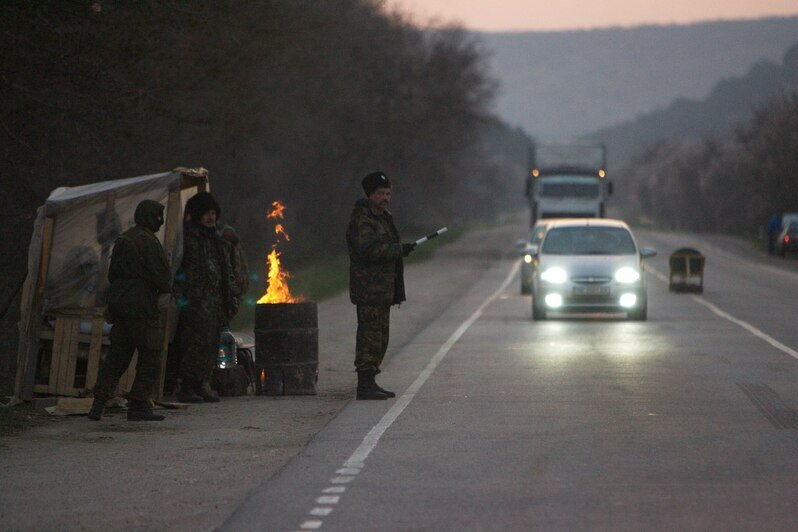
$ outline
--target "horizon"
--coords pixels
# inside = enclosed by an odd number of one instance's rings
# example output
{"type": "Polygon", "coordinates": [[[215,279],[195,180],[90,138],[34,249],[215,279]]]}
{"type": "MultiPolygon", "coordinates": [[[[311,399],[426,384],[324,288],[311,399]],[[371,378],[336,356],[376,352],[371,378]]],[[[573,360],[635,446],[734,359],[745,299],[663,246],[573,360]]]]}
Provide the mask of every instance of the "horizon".
{"type": "Polygon", "coordinates": [[[618,28],[626,29],[649,26],[683,26],[706,23],[757,20],[776,18],[792,18],[798,16],[798,4],[793,0],[731,0],[720,7],[711,0],[673,0],[669,3],[646,6],[638,0],[582,0],[566,0],[555,4],[541,0],[503,0],[499,2],[488,2],[480,0],[382,0],[386,10],[401,13],[413,23],[423,27],[437,27],[456,24],[470,31],[489,33],[546,33],[603,30],[618,28]]]}

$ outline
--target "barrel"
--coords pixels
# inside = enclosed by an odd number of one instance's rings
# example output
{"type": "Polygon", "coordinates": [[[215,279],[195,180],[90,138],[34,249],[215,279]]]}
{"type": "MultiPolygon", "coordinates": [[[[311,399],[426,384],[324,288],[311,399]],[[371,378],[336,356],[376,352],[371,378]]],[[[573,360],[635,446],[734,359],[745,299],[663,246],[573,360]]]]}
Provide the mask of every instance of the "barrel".
{"type": "Polygon", "coordinates": [[[314,301],[292,303],[260,304],[256,305],[255,325],[256,393],[263,395],[313,395],[317,394],[318,366],[318,325],[317,306],[314,301]]]}

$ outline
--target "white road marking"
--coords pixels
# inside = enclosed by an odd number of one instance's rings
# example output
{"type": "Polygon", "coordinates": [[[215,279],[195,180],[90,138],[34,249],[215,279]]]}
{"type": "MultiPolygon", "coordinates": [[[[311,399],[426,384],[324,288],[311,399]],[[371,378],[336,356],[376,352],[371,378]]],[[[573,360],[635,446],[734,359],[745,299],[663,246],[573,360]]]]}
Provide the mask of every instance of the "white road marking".
{"type": "Polygon", "coordinates": [[[520,262],[515,262],[513,267],[501,286],[483,302],[471,316],[461,324],[430,360],[427,366],[384,416],[370,431],[365,437],[362,442],[345,463],[345,467],[353,467],[357,464],[363,463],[375,447],[384,433],[393,423],[413,399],[419,390],[425,383],[446,355],[454,345],[470,327],[482,314],[487,306],[500,296],[515,276],[520,266],[520,262]]]}
{"type": "MultiPolygon", "coordinates": [[[[691,299],[706,307],[715,314],[737,325],[776,348],[798,360],[798,351],[794,350],[770,336],[754,326],[747,322],[735,317],[719,308],[702,297],[693,295],[691,299]]],[[[669,278],[646,264],[646,270],[650,272],[661,281],[669,284],[669,278]]]]}
{"type": "MultiPolygon", "coordinates": [[[[485,300],[469,318],[460,325],[435,354],[426,367],[411,385],[373,428],[369,432],[355,451],[336,472],[340,476],[334,477],[329,481],[333,484],[350,483],[364,467],[364,462],[371,452],[375,448],[381,437],[409,404],[452,347],[482,314],[487,306],[500,296],[510,283],[520,267],[520,262],[515,262],[513,267],[499,288],[485,300]]],[[[324,495],[316,498],[316,503],[322,505],[337,504],[340,499],[340,495],[324,495]]],[[[323,521],[319,520],[306,520],[299,527],[304,530],[315,530],[321,528],[323,521]]],[[[329,507],[315,507],[310,510],[310,515],[319,517],[329,515],[334,509],[329,507]]],[[[322,493],[343,493],[347,489],[342,486],[331,486],[323,489],[322,493]]]]}

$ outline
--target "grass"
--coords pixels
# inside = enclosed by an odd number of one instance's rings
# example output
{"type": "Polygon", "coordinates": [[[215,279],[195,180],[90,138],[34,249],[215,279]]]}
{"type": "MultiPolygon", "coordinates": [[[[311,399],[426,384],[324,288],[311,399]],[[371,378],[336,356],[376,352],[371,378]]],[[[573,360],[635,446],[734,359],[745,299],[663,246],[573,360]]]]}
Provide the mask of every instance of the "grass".
{"type": "MultiPolygon", "coordinates": [[[[319,302],[335,296],[348,289],[349,257],[343,254],[315,262],[297,270],[288,282],[294,296],[301,295],[304,299],[319,302]]],[[[254,318],[257,301],[263,288],[253,283],[237,315],[230,324],[232,330],[239,331],[253,330],[254,325],[254,318]]],[[[420,246],[405,260],[409,264],[420,262],[429,259],[437,247],[456,241],[467,229],[463,227],[449,230],[442,235],[420,246]]]]}

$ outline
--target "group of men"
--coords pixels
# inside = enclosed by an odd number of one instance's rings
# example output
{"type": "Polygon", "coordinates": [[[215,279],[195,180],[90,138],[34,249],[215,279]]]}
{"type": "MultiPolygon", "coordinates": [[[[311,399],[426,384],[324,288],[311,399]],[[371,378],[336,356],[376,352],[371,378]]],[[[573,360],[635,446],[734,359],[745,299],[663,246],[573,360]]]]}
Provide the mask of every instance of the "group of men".
{"type": "MultiPolygon", "coordinates": [[[[180,359],[178,401],[195,403],[220,401],[210,385],[222,328],[237,312],[240,299],[247,286],[246,265],[238,238],[230,227],[220,225],[221,208],[210,193],[201,191],[187,201],[183,230],[184,249],[181,265],[174,280],[163,248],[156,234],[164,222],[164,206],[154,200],[144,200],[137,206],[134,216],[135,225],[116,238],[109,268],[108,316],[113,324],[110,335],[110,350],[100,369],[94,390],[94,401],[88,417],[100,421],[107,401],[113,396],[120,378],[131,362],[134,352],[138,352],[135,378],[128,395],[127,419],[133,421],[160,421],[165,417],[153,412],[151,403],[160,372],[164,335],[158,299],[161,294],[173,293],[180,312],[175,343],[180,359]]],[[[372,172],[361,181],[366,197],[355,202],[346,235],[350,259],[350,298],[357,310],[355,367],[357,371],[357,400],[383,400],[396,395],[380,386],[375,381],[388,346],[390,307],[406,301],[402,262],[415,248],[415,243],[402,243],[390,212],[391,182],[383,172],[372,172]]]]}

